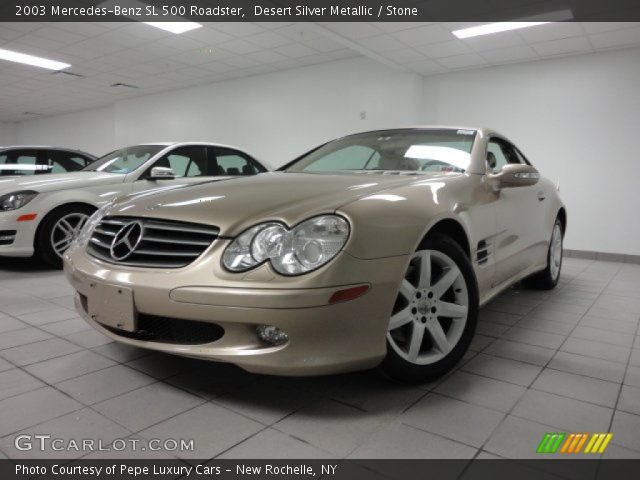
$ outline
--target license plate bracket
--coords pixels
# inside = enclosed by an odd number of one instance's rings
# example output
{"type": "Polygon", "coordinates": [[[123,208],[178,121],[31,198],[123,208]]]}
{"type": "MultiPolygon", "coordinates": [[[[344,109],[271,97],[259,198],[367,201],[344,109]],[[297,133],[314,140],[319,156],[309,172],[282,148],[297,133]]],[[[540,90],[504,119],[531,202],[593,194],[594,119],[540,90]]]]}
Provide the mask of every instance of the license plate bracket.
{"type": "Polygon", "coordinates": [[[113,328],[130,332],[136,331],[137,327],[137,313],[134,304],[133,290],[130,288],[93,282],[90,285],[91,292],[88,296],[88,313],[93,320],[103,325],[113,328]]]}

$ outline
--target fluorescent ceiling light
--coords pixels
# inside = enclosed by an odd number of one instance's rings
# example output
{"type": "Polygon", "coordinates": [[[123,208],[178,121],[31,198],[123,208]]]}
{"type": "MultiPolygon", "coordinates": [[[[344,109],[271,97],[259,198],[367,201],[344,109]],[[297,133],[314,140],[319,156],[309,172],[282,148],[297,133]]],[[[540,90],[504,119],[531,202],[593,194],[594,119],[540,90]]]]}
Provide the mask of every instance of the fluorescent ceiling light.
{"type": "Polygon", "coordinates": [[[461,39],[507,31],[531,27],[539,25],[551,23],[552,22],[496,22],[458,30],[451,32],[457,37],[461,39]]]}
{"type": "Polygon", "coordinates": [[[65,63],[56,61],[40,57],[4,49],[0,49],[0,59],[49,69],[54,70],[61,70],[69,67],[72,65],[65,63]]]}
{"type": "Polygon", "coordinates": [[[180,34],[189,31],[202,27],[202,25],[198,23],[194,22],[142,22],[148,25],[176,34],[180,34]]]}

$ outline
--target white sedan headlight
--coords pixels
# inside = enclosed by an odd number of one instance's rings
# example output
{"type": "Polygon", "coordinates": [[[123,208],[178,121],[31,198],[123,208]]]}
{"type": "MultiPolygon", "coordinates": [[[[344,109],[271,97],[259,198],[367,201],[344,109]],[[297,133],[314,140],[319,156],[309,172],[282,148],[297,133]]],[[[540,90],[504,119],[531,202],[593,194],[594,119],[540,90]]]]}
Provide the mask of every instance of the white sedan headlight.
{"type": "Polygon", "coordinates": [[[322,215],[305,221],[290,229],[280,223],[268,222],[250,228],[237,237],[226,249],[223,255],[223,264],[229,270],[235,272],[247,271],[269,260],[276,272],[285,275],[300,275],[316,269],[325,264],[335,257],[346,243],[350,231],[348,222],[342,217],[335,215],[322,215]]]}
{"type": "Polygon", "coordinates": [[[25,191],[14,192],[0,196],[0,211],[9,211],[16,210],[27,204],[37,196],[39,192],[27,190],[25,191]]]}

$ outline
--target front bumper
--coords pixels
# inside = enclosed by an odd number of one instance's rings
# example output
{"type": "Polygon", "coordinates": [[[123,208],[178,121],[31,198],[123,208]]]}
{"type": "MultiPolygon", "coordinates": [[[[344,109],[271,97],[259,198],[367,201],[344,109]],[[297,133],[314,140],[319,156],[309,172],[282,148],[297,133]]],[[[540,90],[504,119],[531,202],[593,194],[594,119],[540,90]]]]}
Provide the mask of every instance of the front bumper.
{"type": "Polygon", "coordinates": [[[70,252],[65,263],[65,274],[77,292],[76,307],[84,319],[96,329],[119,342],[164,352],[218,361],[233,363],[251,372],[284,375],[319,375],[369,368],[378,364],[386,355],[386,330],[399,283],[406,268],[407,255],[371,260],[361,260],[343,252],[328,265],[317,271],[301,277],[282,277],[273,273],[267,264],[248,274],[230,274],[221,269],[219,259],[227,242],[219,242],[190,266],[174,270],[130,268],[108,264],[90,257],[80,249],[70,252]],[[96,282],[132,289],[135,309],[139,314],[168,319],[172,322],[193,321],[214,323],[224,329],[224,334],[214,342],[192,345],[148,341],[123,335],[96,322],[86,312],[86,299],[96,291],[90,286],[96,282]],[[289,340],[281,346],[271,346],[261,341],[256,334],[257,325],[272,325],[287,331],[289,340]],[[329,304],[330,295],[341,289],[364,284],[371,286],[367,293],[351,301],[329,304]]]}
{"type": "Polygon", "coordinates": [[[25,257],[32,256],[34,252],[34,241],[37,225],[40,219],[38,218],[32,221],[28,221],[18,222],[17,219],[22,213],[14,211],[9,212],[0,212],[0,256],[17,257],[25,257]]]}

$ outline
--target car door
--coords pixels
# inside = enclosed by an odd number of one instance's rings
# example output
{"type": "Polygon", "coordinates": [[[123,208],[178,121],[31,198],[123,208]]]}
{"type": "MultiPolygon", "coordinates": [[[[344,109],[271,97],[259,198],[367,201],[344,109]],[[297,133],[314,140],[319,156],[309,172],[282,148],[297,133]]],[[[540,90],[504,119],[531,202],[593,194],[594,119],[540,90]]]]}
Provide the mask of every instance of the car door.
{"type": "MultiPolygon", "coordinates": [[[[529,268],[535,261],[537,257],[534,253],[534,249],[539,245],[539,238],[543,229],[545,212],[544,197],[540,194],[538,185],[503,188],[496,192],[497,197],[496,202],[497,232],[494,252],[496,264],[494,285],[498,285],[513,278],[529,268]]],[[[487,144],[487,168],[489,173],[498,173],[507,164],[527,163],[526,159],[520,154],[513,144],[499,137],[491,137],[487,144]]]]}
{"type": "Polygon", "coordinates": [[[136,192],[159,188],[169,187],[201,182],[216,175],[216,167],[215,158],[209,159],[207,153],[207,148],[202,145],[188,145],[184,146],[179,146],[171,150],[158,159],[146,169],[135,183],[133,190],[136,192]],[[171,168],[176,176],[172,179],[150,180],[148,178],[153,167],[160,167],[171,168]]]}

